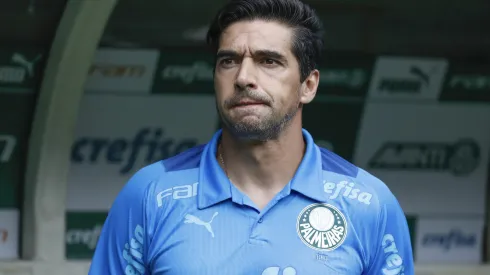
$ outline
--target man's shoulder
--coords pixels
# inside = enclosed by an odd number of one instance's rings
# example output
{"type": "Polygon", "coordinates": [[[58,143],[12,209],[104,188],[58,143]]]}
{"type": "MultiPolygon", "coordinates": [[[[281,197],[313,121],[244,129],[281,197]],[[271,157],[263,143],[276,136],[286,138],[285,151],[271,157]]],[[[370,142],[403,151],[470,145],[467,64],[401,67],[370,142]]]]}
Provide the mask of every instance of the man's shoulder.
{"type": "Polygon", "coordinates": [[[198,168],[200,164],[202,154],[207,144],[203,144],[191,148],[184,151],[172,157],[165,159],[161,161],[167,172],[175,171],[179,171],[198,168]]]}
{"type": "Polygon", "coordinates": [[[383,222],[384,217],[386,216],[388,211],[402,215],[404,214],[397,199],[386,183],[379,178],[367,171],[358,167],[359,171],[355,180],[362,190],[371,195],[372,193],[371,204],[362,214],[362,222],[378,228],[383,222]]]}
{"type": "MultiPolygon", "coordinates": [[[[187,170],[191,170],[199,167],[201,156],[205,145],[200,145],[186,150],[172,157],[155,162],[145,166],[136,171],[126,184],[125,189],[130,190],[132,192],[141,193],[137,191],[143,191],[149,188],[153,185],[153,189],[158,189],[158,187],[165,187],[167,181],[168,183],[168,177],[175,174],[174,172],[184,172],[187,170]]],[[[179,177],[185,176],[185,173],[178,173],[179,177]]]]}
{"type": "Polygon", "coordinates": [[[357,180],[375,193],[380,207],[389,204],[397,203],[395,196],[390,189],[386,183],[379,178],[367,171],[361,168],[360,167],[358,171],[357,180]]]}
{"type": "Polygon", "coordinates": [[[318,146],[321,154],[322,170],[324,171],[331,172],[336,174],[343,175],[350,177],[356,177],[358,173],[359,168],[353,164],[342,157],[331,151],[325,148],[318,146]]]}
{"type": "Polygon", "coordinates": [[[165,169],[162,160],[154,163],[147,165],[141,168],[132,175],[125,185],[120,194],[124,197],[128,197],[143,196],[147,191],[150,185],[154,184],[158,181],[159,177],[165,173],[165,169]]]}

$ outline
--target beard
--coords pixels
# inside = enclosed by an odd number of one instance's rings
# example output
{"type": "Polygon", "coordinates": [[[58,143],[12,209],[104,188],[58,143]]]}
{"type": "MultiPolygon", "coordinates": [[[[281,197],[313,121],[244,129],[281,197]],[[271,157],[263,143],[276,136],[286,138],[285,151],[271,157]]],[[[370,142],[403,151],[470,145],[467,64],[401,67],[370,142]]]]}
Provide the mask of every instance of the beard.
{"type": "Polygon", "coordinates": [[[287,109],[283,110],[274,109],[272,100],[265,98],[256,92],[254,91],[246,91],[248,92],[243,92],[226,101],[223,105],[225,107],[221,107],[217,101],[216,106],[223,126],[235,137],[242,140],[263,142],[277,139],[283,131],[290,123],[301,107],[299,95],[299,90],[298,92],[298,96],[292,104],[287,109]],[[229,109],[242,99],[245,98],[263,102],[267,104],[272,111],[258,120],[246,120],[233,118],[229,113],[224,111],[229,109]]]}

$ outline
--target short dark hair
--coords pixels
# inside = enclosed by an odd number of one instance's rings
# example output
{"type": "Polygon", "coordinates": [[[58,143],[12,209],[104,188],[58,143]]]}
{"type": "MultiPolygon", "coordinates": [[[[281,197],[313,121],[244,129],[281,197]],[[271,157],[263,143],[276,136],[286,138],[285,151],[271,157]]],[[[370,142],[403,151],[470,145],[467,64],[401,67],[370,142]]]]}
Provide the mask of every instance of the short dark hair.
{"type": "Polygon", "coordinates": [[[232,0],[220,10],[212,22],[207,34],[207,43],[216,51],[218,47],[221,34],[227,27],[236,22],[256,20],[276,21],[290,27],[294,30],[294,36],[291,49],[298,61],[300,68],[300,78],[302,83],[313,70],[316,69],[320,60],[323,47],[323,34],[324,32],[322,22],[312,8],[299,0],[232,0]]]}

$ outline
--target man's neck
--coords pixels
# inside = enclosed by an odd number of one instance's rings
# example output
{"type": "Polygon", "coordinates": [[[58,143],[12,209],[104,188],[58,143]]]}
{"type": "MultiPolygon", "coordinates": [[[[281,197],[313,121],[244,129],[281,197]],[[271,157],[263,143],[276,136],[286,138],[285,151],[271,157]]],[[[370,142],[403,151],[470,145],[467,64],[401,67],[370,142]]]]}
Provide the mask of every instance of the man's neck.
{"type": "Polygon", "coordinates": [[[236,139],[224,128],[221,143],[221,151],[217,154],[221,154],[223,159],[225,172],[236,187],[248,194],[262,194],[267,197],[271,197],[281,190],[291,180],[302,160],[305,150],[305,144],[301,129],[301,124],[295,125],[293,123],[282,132],[279,139],[260,143],[251,144],[236,139]]]}

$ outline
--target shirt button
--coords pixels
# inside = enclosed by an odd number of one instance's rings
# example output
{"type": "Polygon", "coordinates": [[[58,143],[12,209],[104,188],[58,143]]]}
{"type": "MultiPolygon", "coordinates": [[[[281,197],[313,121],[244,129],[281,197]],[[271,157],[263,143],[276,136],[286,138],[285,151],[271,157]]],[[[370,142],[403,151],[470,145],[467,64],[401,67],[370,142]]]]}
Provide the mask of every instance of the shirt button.
{"type": "Polygon", "coordinates": [[[262,223],[263,221],[263,219],[261,217],[258,221],[258,223],[262,223]]]}

